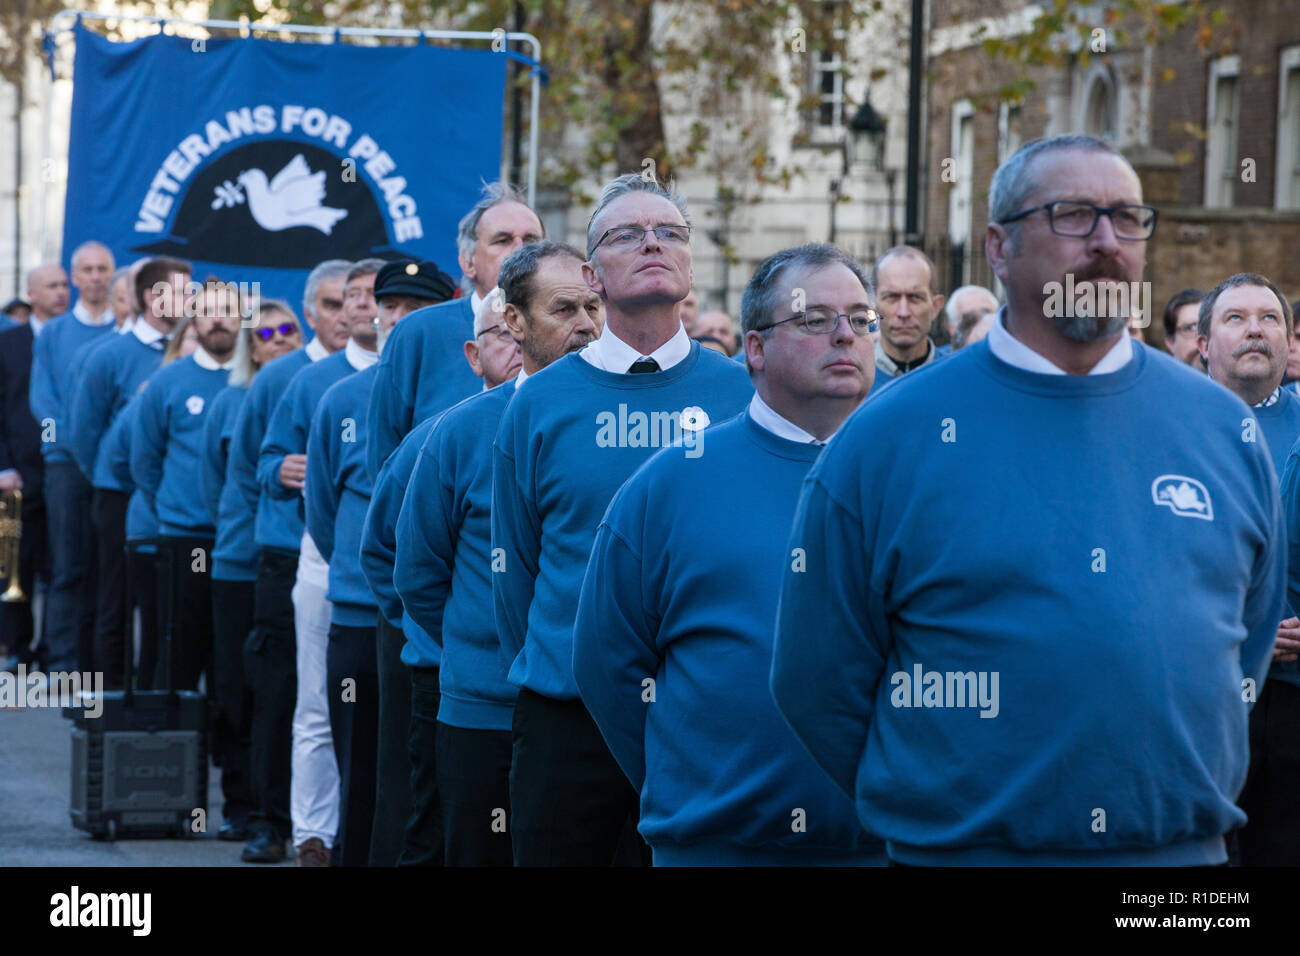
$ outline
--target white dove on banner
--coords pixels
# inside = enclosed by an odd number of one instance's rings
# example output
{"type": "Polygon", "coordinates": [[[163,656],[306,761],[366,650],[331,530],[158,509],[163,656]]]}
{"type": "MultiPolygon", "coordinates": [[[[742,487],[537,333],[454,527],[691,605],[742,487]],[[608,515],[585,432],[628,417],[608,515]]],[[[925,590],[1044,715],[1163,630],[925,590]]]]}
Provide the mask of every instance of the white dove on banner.
{"type": "Polygon", "coordinates": [[[309,226],[329,235],[337,222],[348,215],[346,210],[321,205],[325,195],[324,170],[312,173],[302,154],[298,154],[268,182],[265,172],[255,168],[244,171],[236,178],[246,192],[251,215],[258,225],[269,231],[278,231],[299,226],[309,226]]]}

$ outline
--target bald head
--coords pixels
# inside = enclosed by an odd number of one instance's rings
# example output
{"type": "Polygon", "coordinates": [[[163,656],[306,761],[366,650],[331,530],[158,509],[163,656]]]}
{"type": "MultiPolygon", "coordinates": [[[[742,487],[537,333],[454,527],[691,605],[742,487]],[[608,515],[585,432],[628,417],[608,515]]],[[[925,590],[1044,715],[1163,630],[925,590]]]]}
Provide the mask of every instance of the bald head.
{"type": "Polygon", "coordinates": [[[61,266],[53,263],[33,268],[27,275],[27,297],[32,305],[32,314],[43,322],[67,311],[69,300],[69,287],[67,275],[61,266]]]}

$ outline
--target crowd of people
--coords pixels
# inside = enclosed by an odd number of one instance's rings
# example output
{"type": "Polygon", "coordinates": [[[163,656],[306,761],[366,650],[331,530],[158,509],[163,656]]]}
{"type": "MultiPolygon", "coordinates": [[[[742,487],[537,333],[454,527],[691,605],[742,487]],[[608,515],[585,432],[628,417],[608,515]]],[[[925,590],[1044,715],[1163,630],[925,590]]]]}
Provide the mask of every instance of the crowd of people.
{"type": "Polygon", "coordinates": [[[688,206],[674,190],[633,173],[607,183],[588,222],[585,251],[550,238],[522,194],[492,183],[458,226],[460,284],[432,261],[326,260],[310,271],[301,305],[244,297],[234,275],[195,281],[188,262],[160,256],[117,269],[107,246],[88,241],[71,254],[71,283],[57,264],[32,270],[22,311],[0,335],[0,489],[23,491],[22,585],[44,578],[40,627],[27,604],[6,606],[4,639],[16,664],[104,673],[106,687],[204,689],[224,802],[218,838],[243,843],[243,861],[317,866],[1267,864],[1300,862],[1297,784],[1300,609],[1300,515],[1300,409],[1288,363],[1295,341],[1291,307],[1268,277],[1245,273],[1173,297],[1164,315],[1168,354],[1142,343],[1127,311],[1045,308],[1048,284],[1139,283],[1156,218],[1128,161],[1104,141],[1074,135],[1026,143],[994,174],[986,252],[1006,298],[974,285],[942,295],[925,252],[899,245],[866,267],[830,244],[775,250],[743,290],[738,321],[695,300],[688,206]]]}

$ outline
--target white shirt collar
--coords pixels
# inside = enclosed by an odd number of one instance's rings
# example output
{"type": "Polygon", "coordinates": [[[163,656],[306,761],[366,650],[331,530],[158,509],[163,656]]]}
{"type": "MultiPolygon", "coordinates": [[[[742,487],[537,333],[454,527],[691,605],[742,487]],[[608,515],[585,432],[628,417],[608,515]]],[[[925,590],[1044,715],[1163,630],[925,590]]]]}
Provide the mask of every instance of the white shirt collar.
{"type": "Polygon", "coordinates": [[[306,347],[306,353],[312,362],[316,362],[330,354],[321,341],[319,336],[315,336],[306,347]]]}
{"type": "Polygon", "coordinates": [[[124,335],[129,334],[132,330],[137,320],[135,316],[128,315],[121,326],[116,330],[117,334],[124,335]]]}
{"type": "Polygon", "coordinates": [[[756,424],[780,438],[798,443],[824,445],[824,441],[818,439],[813,435],[782,416],[769,406],[755,390],[749,406],[749,414],[756,424]]]}
{"type": "Polygon", "coordinates": [[[162,342],[165,338],[165,334],[159,331],[146,321],[141,320],[134,323],[131,333],[135,335],[139,341],[146,345],[153,346],[162,342]]]}
{"type": "Polygon", "coordinates": [[[529,376],[529,375],[521,364],[520,371],[514,380],[516,391],[529,376]]]}
{"type": "MultiPolygon", "coordinates": [[[[990,350],[999,359],[1015,367],[1038,374],[1064,375],[1068,373],[1042,355],[1015,338],[1006,328],[1004,322],[1007,308],[1004,304],[1000,309],[987,337],[990,350]]],[[[1090,371],[1089,375],[1109,374],[1125,366],[1133,356],[1132,338],[1126,333],[1119,336],[1115,344],[1090,371]]]]}
{"type": "Polygon", "coordinates": [[[380,357],[378,352],[365,349],[358,344],[350,337],[345,347],[345,357],[355,370],[360,371],[375,365],[380,357]]]}
{"type": "Polygon", "coordinates": [[[49,319],[40,319],[33,313],[29,318],[29,325],[34,337],[39,336],[44,327],[48,323],[49,319]]]}
{"type": "Polygon", "coordinates": [[[209,370],[224,370],[228,371],[234,366],[233,357],[224,363],[220,363],[212,356],[200,345],[196,347],[192,354],[192,358],[199,367],[209,370]]]}
{"type": "MultiPolygon", "coordinates": [[[[590,364],[611,372],[626,374],[633,363],[643,356],[616,336],[607,325],[601,336],[578,353],[590,364]]],[[[686,358],[691,348],[691,341],[683,325],[679,322],[678,330],[672,337],[649,356],[657,362],[661,371],[665,371],[686,358]]]]}
{"type": "Polygon", "coordinates": [[[72,310],[74,317],[84,325],[95,327],[116,322],[110,307],[106,305],[102,313],[98,316],[93,316],[86,307],[83,300],[79,299],[72,310]]]}
{"type": "Polygon", "coordinates": [[[470,293],[470,307],[471,315],[476,315],[480,304],[483,300],[476,289],[470,293]]]}

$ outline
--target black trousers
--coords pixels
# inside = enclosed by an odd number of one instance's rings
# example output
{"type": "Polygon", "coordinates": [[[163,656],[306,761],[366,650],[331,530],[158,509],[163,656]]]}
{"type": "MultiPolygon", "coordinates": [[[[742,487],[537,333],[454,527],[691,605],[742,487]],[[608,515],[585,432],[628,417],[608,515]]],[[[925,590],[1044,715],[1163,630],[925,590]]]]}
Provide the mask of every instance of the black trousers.
{"type": "MultiPolygon", "coordinates": [[[[46,517],[43,501],[39,496],[34,498],[25,495],[21,510],[22,528],[19,546],[19,585],[28,598],[26,602],[0,604],[0,643],[21,662],[30,666],[38,662],[40,655],[38,649],[32,647],[35,634],[35,583],[38,575],[44,575],[48,559],[46,517]]],[[[10,578],[0,579],[0,592],[8,588],[10,578]]]]}
{"type": "Polygon", "coordinates": [[[260,553],[254,596],[253,627],[244,646],[243,663],[246,683],[252,693],[252,719],[250,743],[250,771],[255,804],[250,819],[257,827],[271,826],[282,840],[291,838],[290,791],[292,752],[292,727],[297,691],[296,634],[292,593],[297,573],[298,555],[267,549],[260,553]]]}
{"type": "Polygon", "coordinates": [[[127,568],[125,560],[125,528],[129,495],[119,491],[94,487],[91,502],[91,512],[94,529],[96,562],[94,644],[96,668],[104,673],[105,689],[116,690],[123,687],[125,642],[128,631],[127,596],[127,568]]]}
{"type": "Polygon", "coordinates": [[[399,658],[406,638],[400,628],[394,627],[380,614],[377,621],[376,640],[379,701],[377,757],[377,786],[374,803],[375,810],[370,843],[369,865],[387,867],[396,865],[402,850],[405,834],[412,815],[411,778],[408,754],[411,714],[411,686],[409,670],[399,658]]]}
{"type": "MultiPolygon", "coordinates": [[[[617,864],[625,855],[618,852],[629,825],[634,828],[639,815],[639,797],[610,753],[597,726],[581,701],[554,700],[521,688],[514,711],[512,761],[509,791],[513,855],[516,866],[604,866],[617,864]]],[[[650,865],[650,850],[636,837],[637,852],[631,854],[634,865],[650,865]]]]}
{"type": "Polygon", "coordinates": [[[1265,681],[1264,689],[1250,714],[1250,770],[1238,804],[1250,819],[1237,833],[1241,866],[1300,866],[1300,805],[1296,802],[1300,787],[1300,687],[1275,679],[1265,681]]]}
{"type": "Polygon", "coordinates": [[[162,642],[156,687],[168,687],[167,670],[170,660],[171,686],[178,690],[197,690],[201,674],[207,674],[207,696],[211,704],[214,696],[215,678],[212,668],[213,629],[210,565],[213,539],[204,537],[161,536],[157,540],[157,563],[159,630],[162,642]]]}
{"type": "Polygon", "coordinates": [[[242,659],[243,649],[253,625],[255,582],[214,580],[212,584],[215,688],[216,707],[213,712],[215,736],[227,746],[219,761],[222,771],[221,781],[224,798],[223,818],[227,821],[246,821],[253,811],[254,801],[250,772],[252,713],[252,694],[245,681],[242,659]]]}
{"type": "Polygon", "coordinates": [[[443,822],[437,768],[437,714],[440,704],[440,673],[437,667],[411,667],[410,671],[411,697],[410,729],[408,747],[410,789],[412,796],[412,812],[407,828],[399,866],[443,866],[444,853],[443,822]]]}
{"type": "Polygon", "coordinates": [[[331,622],[327,654],[327,687],[332,735],[340,777],[340,828],[337,848],[339,865],[349,867],[368,865],[372,827],[374,817],[378,737],[379,695],[375,628],[348,626],[331,622]]]}
{"type": "Polygon", "coordinates": [[[50,553],[51,580],[47,594],[43,638],[51,669],[93,671],[94,577],[95,572],[90,503],[92,488],[77,465],[67,462],[46,463],[43,488],[46,510],[48,545],[50,553]]]}
{"type": "Polygon", "coordinates": [[[454,727],[440,722],[437,726],[437,767],[438,789],[442,808],[445,843],[445,862],[447,866],[512,866],[513,855],[508,824],[510,814],[509,789],[513,742],[511,732],[454,727]]]}
{"type": "Polygon", "coordinates": [[[157,565],[155,552],[139,550],[147,542],[137,541],[128,544],[126,553],[127,577],[127,617],[129,622],[134,610],[138,608],[140,615],[141,642],[138,663],[135,668],[135,683],[138,690],[154,689],[159,657],[157,583],[157,565]]]}

